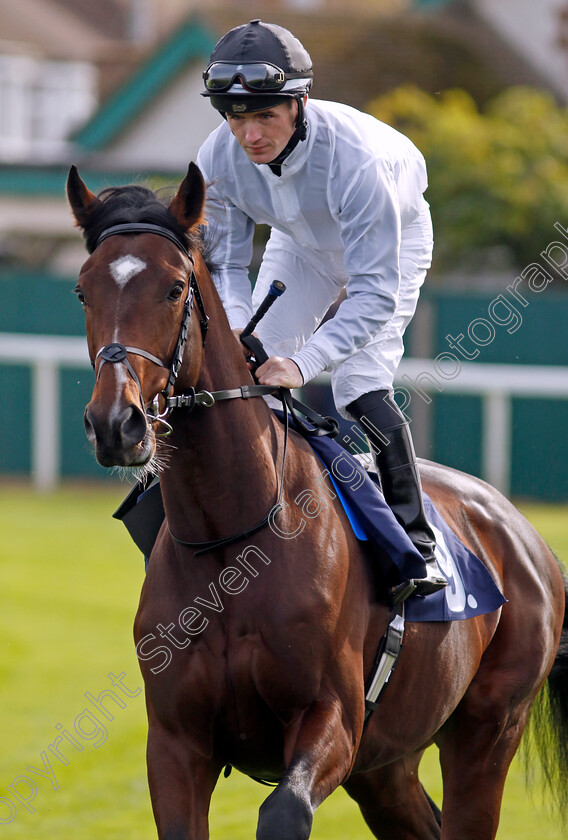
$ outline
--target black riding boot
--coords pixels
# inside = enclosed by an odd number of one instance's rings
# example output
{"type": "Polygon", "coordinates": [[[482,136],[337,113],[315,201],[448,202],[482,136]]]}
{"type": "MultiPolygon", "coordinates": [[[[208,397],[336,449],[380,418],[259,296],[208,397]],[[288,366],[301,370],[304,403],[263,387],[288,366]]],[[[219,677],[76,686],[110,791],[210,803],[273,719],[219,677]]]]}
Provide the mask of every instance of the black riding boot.
{"type": "MultiPolygon", "coordinates": [[[[434,553],[436,543],[434,535],[425,515],[420,479],[409,425],[390,392],[385,389],[364,395],[347,406],[347,410],[357,419],[368,438],[381,481],[384,497],[398,520],[426,562],[426,573],[424,578],[411,580],[408,593],[426,595],[445,587],[448,583],[439,570],[434,553]],[[417,588],[411,589],[413,583],[417,588]]],[[[401,586],[395,588],[403,593],[405,580],[401,586]]]]}

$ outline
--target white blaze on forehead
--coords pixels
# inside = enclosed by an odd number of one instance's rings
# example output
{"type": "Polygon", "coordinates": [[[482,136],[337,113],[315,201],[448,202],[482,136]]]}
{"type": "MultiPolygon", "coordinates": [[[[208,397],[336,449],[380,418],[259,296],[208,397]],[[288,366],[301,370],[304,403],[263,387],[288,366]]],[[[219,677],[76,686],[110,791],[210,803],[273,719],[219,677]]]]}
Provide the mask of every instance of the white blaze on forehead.
{"type": "Polygon", "coordinates": [[[127,254],[112,262],[109,267],[112,277],[120,288],[123,288],[130,279],[140,273],[147,267],[144,261],[136,257],[127,254]]]}

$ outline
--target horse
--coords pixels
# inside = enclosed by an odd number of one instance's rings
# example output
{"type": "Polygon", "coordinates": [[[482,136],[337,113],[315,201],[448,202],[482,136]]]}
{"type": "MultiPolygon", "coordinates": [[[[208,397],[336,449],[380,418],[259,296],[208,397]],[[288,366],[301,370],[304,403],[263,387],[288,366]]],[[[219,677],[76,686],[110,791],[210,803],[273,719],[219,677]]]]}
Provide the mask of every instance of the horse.
{"type": "Polygon", "coordinates": [[[455,533],[483,562],[508,601],[497,611],[463,621],[407,623],[403,649],[378,709],[365,723],[365,686],[392,610],[379,585],[368,546],[355,537],[341,505],[321,492],[322,466],[302,435],[287,430],[255,389],[246,358],[231,331],[202,250],[205,186],[199,168],[192,163],[170,202],[139,186],[110,188],[95,196],[72,166],[67,183],[68,200],[89,252],[75,290],[85,311],[87,342],[97,379],[84,415],[86,433],[101,465],[160,472],[165,518],[150,556],[134,626],[134,638],[144,680],[148,719],[147,763],[150,794],[159,840],[207,840],[210,799],[222,769],[230,766],[275,786],[259,811],[256,840],[308,840],[315,810],[340,784],[356,802],[373,836],[386,840],[491,840],[496,837],[504,782],[534,701],[545,686],[552,700],[537,724],[540,733],[554,723],[556,735],[546,749],[551,766],[562,760],[559,799],[566,802],[568,719],[568,629],[564,617],[568,590],[557,560],[537,532],[507,499],[481,480],[435,463],[419,461],[424,487],[455,533]],[[439,749],[444,791],[441,812],[419,782],[418,769],[424,750],[434,742],[439,749]],[[271,525],[270,510],[279,512],[271,525]]]}

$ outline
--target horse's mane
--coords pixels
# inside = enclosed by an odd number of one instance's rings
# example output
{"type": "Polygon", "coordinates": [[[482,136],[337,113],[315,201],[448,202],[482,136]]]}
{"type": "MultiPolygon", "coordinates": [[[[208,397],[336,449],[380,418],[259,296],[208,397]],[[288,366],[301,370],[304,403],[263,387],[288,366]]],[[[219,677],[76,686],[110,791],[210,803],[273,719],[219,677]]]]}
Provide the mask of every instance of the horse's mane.
{"type": "Polygon", "coordinates": [[[129,185],[127,186],[107,188],[101,191],[97,196],[99,200],[94,209],[89,213],[84,225],[84,235],[87,251],[92,253],[102,232],[113,225],[138,222],[159,225],[170,231],[191,250],[203,251],[203,236],[199,233],[187,233],[168,211],[169,197],[160,197],[149,188],[138,185],[129,185]]]}

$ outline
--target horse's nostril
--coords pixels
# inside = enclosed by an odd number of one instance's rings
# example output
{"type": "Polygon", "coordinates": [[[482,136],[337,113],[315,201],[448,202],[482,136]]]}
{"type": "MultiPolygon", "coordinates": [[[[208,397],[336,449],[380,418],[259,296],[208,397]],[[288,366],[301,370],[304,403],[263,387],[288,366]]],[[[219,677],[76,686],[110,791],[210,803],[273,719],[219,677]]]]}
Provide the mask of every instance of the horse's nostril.
{"type": "Polygon", "coordinates": [[[84,426],[86,435],[89,441],[94,444],[96,440],[96,435],[94,427],[90,417],[87,409],[84,414],[84,426]]]}
{"type": "Polygon", "coordinates": [[[124,413],[120,428],[121,439],[124,447],[128,448],[140,443],[145,437],[147,430],[146,416],[135,406],[130,406],[124,413]]]}

